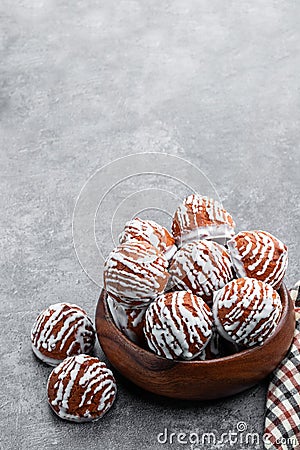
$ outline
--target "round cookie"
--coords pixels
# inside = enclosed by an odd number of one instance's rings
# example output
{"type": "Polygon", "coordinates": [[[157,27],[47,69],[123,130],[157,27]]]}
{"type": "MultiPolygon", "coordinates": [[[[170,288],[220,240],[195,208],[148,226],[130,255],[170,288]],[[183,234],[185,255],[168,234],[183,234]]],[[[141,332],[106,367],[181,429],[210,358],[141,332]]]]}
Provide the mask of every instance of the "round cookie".
{"type": "Polygon", "coordinates": [[[278,294],[270,285],[258,280],[251,278],[240,278],[230,282],[215,294],[213,302],[213,313],[215,324],[219,333],[226,339],[243,347],[251,347],[257,345],[261,345],[275,330],[280,318],[282,311],[282,305],[281,300],[278,294]]]}
{"type": "Polygon", "coordinates": [[[134,239],[143,241],[147,242],[155,247],[169,260],[173,256],[177,249],[175,243],[175,239],[171,235],[168,230],[155,222],[151,220],[143,220],[139,218],[134,219],[126,223],[123,231],[119,237],[119,241],[121,244],[130,240],[134,239]]]}
{"type": "Polygon", "coordinates": [[[201,298],[194,295],[191,292],[181,291],[165,293],[160,296],[148,307],[145,317],[145,325],[144,329],[146,340],[150,349],[158,355],[171,359],[179,359],[190,360],[196,358],[202,351],[208,343],[212,334],[212,314],[209,307],[201,298]]]}
{"type": "Polygon", "coordinates": [[[182,246],[173,257],[170,267],[169,272],[175,285],[180,289],[189,290],[194,294],[199,296],[208,302],[212,302],[213,293],[234,278],[233,269],[230,257],[225,248],[216,242],[203,240],[204,241],[192,241],[182,246]]]}
{"type": "Polygon", "coordinates": [[[234,235],[235,224],[231,216],[223,207],[220,203],[212,199],[198,194],[192,194],[186,198],[176,211],[173,217],[172,232],[178,246],[180,246],[189,241],[201,239],[211,239],[223,244],[234,235]]]}
{"type": "Polygon", "coordinates": [[[288,251],[286,245],[266,231],[244,231],[239,233],[228,242],[228,246],[237,275],[241,277],[250,277],[258,279],[271,285],[275,289],[279,288],[286,271],[288,263],[288,251]]]}
{"type": "Polygon", "coordinates": [[[81,354],[67,358],[56,367],[50,375],[47,387],[49,404],[53,410],[60,418],[71,421],[78,422],[85,422],[98,420],[109,410],[115,400],[117,388],[113,374],[107,367],[105,363],[96,358],[81,354]]]}
{"type": "Polygon", "coordinates": [[[39,359],[48,364],[54,366],[58,364],[66,357],[83,353],[90,353],[93,349],[95,342],[95,331],[92,322],[89,318],[84,310],[76,305],[67,303],[58,303],[50,306],[40,314],[35,321],[31,331],[32,350],[39,359]]]}
{"type": "Polygon", "coordinates": [[[170,276],[168,272],[168,262],[162,253],[152,245],[144,241],[132,240],[121,244],[112,251],[105,263],[104,270],[104,286],[107,292],[117,300],[125,304],[133,305],[139,303],[149,304],[155,297],[164,291],[170,276]]]}

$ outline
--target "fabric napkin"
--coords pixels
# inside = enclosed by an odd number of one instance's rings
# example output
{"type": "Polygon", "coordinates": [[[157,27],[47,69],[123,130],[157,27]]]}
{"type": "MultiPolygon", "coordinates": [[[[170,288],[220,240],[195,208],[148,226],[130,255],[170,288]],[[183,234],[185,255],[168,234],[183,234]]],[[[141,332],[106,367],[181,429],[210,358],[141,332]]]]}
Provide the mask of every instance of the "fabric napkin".
{"type": "Polygon", "coordinates": [[[269,450],[300,450],[300,280],[290,292],[292,298],[295,302],[296,324],[294,338],[292,345],[287,355],[275,370],[272,375],[267,394],[264,442],[265,448],[269,450]]]}

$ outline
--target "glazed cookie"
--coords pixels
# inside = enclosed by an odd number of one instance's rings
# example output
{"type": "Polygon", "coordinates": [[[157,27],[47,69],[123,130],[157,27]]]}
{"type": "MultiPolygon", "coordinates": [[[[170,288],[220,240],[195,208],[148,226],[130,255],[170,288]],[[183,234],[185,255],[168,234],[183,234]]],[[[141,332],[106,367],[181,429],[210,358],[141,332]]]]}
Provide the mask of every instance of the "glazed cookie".
{"type": "Polygon", "coordinates": [[[60,363],[66,357],[83,353],[90,353],[93,349],[95,341],[95,331],[92,322],[89,318],[84,310],[76,305],[67,303],[58,303],[50,306],[38,316],[32,328],[31,335],[32,349],[36,356],[44,362],[50,365],[54,366],[60,363]]]}
{"type": "Polygon", "coordinates": [[[282,308],[281,300],[278,294],[270,285],[258,280],[250,278],[240,278],[230,282],[215,294],[213,302],[213,314],[215,323],[219,333],[226,339],[235,343],[243,347],[250,347],[263,344],[266,339],[274,332],[281,316],[282,308]]]}
{"type": "Polygon", "coordinates": [[[53,410],[60,418],[71,421],[78,422],[85,422],[98,420],[110,409],[115,399],[117,390],[115,380],[111,370],[108,369],[105,363],[96,358],[85,355],[79,355],[67,358],[56,367],[50,375],[47,387],[49,404],[53,410]]]}
{"type": "Polygon", "coordinates": [[[132,240],[121,244],[112,251],[105,263],[104,270],[104,286],[107,292],[118,301],[127,304],[149,304],[155,297],[163,292],[170,276],[168,272],[168,263],[163,254],[152,245],[144,241],[132,240]]]}
{"type": "Polygon", "coordinates": [[[235,224],[231,216],[223,207],[220,203],[207,197],[196,194],[192,194],[186,198],[176,211],[173,217],[172,232],[178,246],[180,246],[189,241],[203,239],[211,239],[223,244],[234,235],[235,224]]]}
{"type": "Polygon", "coordinates": [[[266,231],[245,231],[239,233],[228,242],[228,246],[237,275],[241,277],[250,277],[258,279],[271,285],[275,289],[279,288],[286,271],[288,263],[288,251],[286,245],[266,231]]]}
{"type": "Polygon", "coordinates": [[[212,334],[212,314],[209,307],[201,298],[196,296],[189,292],[183,291],[178,291],[161,295],[150,305],[146,312],[145,319],[145,336],[150,349],[158,355],[171,359],[181,359],[190,360],[196,358],[209,342],[212,334]]]}
{"type": "Polygon", "coordinates": [[[169,270],[172,280],[179,289],[189,290],[194,294],[199,296],[209,303],[212,301],[213,293],[224,286],[228,282],[234,278],[233,269],[230,257],[225,248],[216,242],[203,240],[204,241],[192,241],[182,246],[174,256],[169,270]]]}

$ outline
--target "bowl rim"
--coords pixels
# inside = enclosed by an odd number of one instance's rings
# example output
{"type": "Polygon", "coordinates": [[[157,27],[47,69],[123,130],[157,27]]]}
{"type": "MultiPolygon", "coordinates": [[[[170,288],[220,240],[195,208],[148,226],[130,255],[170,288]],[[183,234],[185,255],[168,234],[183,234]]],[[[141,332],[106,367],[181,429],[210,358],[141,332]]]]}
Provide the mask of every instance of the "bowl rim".
{"type": "MultiPolygon", "coordinates": [[[[102,301],[104,305],[105,320],[109,321],[110,325],[114,328],[114,332],[117,334],[119,338],[123,340],[125,345],[131,347],[133,351],[137,351],[146,358],[154,358],[176,364],[204,366],[213,364],[218,365],[235,360],[249,356],[263,352],[272,342],[280,332],[282,332],[290,309],[292,306],[292,301],[288,290],[285,284],[283,282],[280,287],[276,291],[279,295],[283,303],[283,310],[280,319],[274,332],[266,339],[262,345],[255,346],[224,357],[207,360],[192,360],[170,359],[160,356],[151,351],[140,346],[128,338],[115,324],[106,300],[109,294],[103,287],[101,291],[96,308],[96,320],[99,315],[100,305],[102,301]]],[[[97,327],[97,319],[96,322],[96,331],[99,336],[100,333],[97,327]]]]}

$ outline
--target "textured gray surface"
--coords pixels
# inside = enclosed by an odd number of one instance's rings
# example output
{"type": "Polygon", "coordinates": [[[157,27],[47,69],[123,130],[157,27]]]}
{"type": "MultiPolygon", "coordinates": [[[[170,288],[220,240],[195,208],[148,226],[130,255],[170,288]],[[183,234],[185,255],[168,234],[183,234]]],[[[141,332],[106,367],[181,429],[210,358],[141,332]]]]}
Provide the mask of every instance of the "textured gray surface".
{"type": "MultiPolygon", "coordinates": [[[[96,169],[118,157],[133,153],[152,151],[166,152],[189,160],[201,168],[214,183],[221,198],[237,220],[240,229],[260,227],[274,233],[289,245],[291,259],[286,282],[290,285],[299,274],[299,166],[300,118],[299,99],[300,38],[299,23],[300,6],[298,2],[277,0],[233,2],[213,1],[134,1],[2,0],[0,6],[0,67],[1,71],[0,110],[1,193],[0,204],[0,297],[1,357],[0,436],[2,449],[131,449],[192,448],[183,444],[158,444],[156,435],[166,427],[170,430],[201,433],[217,429],[219,434],[235,428],[238,421],[246,421],[249,431],[262,433],[265,388],[263,384],[234,398],[203,404],[166,400],[140,391],[118,376],[119,394],[114,407],[101,422],[85,425],[68,424],[53,416],[47,407],[45,386],[50,369],[35,360],[30,350],[29,335],[32,322],[39,311],[53,302],[65,300],[81,304],[93,317],[99,289],[85,274],[76,258],[72,241],[72,214],[76,198],[83,184],[96,169]]],[[[133,180],[111,195],[110,203],[118,205],[124,196],[149,182],[145,178],[140,182],[133,180]]],[[[105,233],[109,224],[99,218],[99,233],[105,233]]],[[[235,448],[263,448],[258,445],[235,444],[235,448]]],[[[198,448],[232,448],[229,443],[198,448]]]]}

